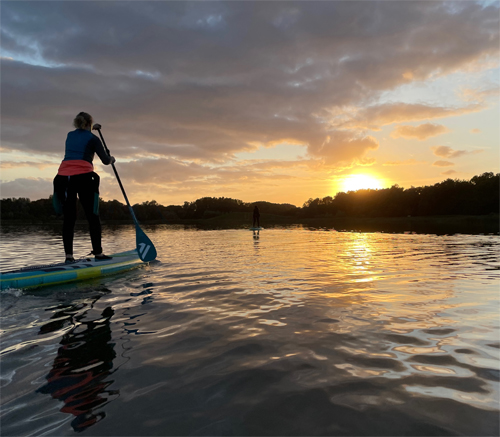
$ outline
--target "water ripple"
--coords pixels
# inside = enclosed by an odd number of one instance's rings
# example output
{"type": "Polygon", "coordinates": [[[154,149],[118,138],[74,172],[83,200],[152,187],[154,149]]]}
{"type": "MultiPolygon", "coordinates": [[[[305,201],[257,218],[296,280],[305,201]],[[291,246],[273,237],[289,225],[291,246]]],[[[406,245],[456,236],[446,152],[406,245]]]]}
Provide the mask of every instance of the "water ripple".
{"type": "MultiPolygon", "coordinates": [[[[8,435],[68,435],[91,428],[92,435],[313,435],[499,435],[499,361],[498,286],[500,258],[500,239],[495,236],[454,236],[341,233],[300,229],[272,229],[262,232],[258,241],[246,230],[207,231],[161,226],[145,229],[157,246],[160,260],[143,269],[95,281],[28,292],[10,291],[2,294],[1,337],[2,432],[8,435]]],[[[3,246],[17,249],[28,240],[37,257],[24,263],[48,261],[58,240],[53,233],[27,229],[4,233],[3,246]]],[[[127,250],[134,233],[133,227],[107,229],[109,251],[127,250]]],[[[77,247],[82,251],[88,236],[77,232],[77,247]]],[[[18,267],[15,261],[6,259],[1,266],[18,267]]]]}

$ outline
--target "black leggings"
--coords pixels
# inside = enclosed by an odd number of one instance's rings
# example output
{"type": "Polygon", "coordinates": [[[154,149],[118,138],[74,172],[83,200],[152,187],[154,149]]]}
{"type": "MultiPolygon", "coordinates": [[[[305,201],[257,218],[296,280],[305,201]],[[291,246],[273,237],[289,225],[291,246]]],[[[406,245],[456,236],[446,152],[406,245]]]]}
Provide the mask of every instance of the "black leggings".
{"type": "Polygon", "coordinates": [[[102,253],[101,238],[101,225],[99,215],[99,176],[94,172],[71,176],[65,176],[57,175],[54,180],[54,191],[55,201],[60,203],[64,217],[63,228],[63,237],[64,249],[66,254],[73,254],[73,248],[74,230],[77,214],[77,195],[82,206],[89,224],[89,228],[92,245],[93,253],[98,254],[102,253]]]}

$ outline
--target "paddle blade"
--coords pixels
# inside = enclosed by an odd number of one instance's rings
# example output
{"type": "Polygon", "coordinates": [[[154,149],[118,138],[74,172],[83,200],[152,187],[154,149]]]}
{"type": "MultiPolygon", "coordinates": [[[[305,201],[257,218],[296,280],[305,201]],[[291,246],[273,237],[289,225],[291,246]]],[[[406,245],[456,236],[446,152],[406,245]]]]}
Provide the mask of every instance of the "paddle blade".
{"type": "Polygon", "coordinates": [[[148,262],[156,259],[157,253],[154,245],[147,235],[142,231],[143,230],[136,225],[136,241],[137,251],[141,260],[144,262],[148,262]]]}

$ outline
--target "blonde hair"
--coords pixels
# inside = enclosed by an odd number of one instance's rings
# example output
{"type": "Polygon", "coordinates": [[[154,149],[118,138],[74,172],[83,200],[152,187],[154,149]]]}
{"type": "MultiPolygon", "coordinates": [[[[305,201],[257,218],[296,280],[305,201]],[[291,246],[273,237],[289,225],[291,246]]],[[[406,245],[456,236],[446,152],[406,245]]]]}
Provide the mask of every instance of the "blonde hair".
{"type": "Polygon", "coordinates": [[[78,129],[87,129],[87,128],[92,126],[93,122],[92,116],[89,114],[84,112],[80,112],[75,118],[73,121],[73,126],[78,129]]]}

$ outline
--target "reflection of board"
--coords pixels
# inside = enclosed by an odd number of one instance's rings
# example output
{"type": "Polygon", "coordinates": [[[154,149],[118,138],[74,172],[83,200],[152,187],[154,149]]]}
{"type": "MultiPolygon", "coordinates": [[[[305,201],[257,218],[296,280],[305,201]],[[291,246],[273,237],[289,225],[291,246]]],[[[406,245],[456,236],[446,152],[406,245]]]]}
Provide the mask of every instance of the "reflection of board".
{"type": "Polygon", "coordinates": [[[261,227],[251,227],[250,230],[255,231],[259,231],[265,229],[261,227]]]}

